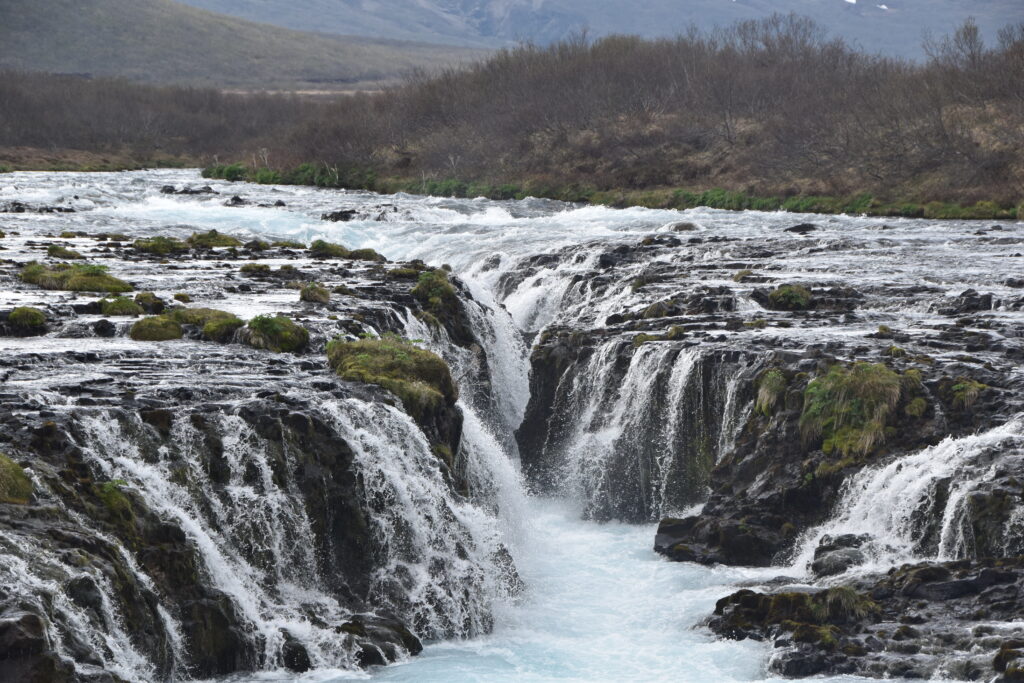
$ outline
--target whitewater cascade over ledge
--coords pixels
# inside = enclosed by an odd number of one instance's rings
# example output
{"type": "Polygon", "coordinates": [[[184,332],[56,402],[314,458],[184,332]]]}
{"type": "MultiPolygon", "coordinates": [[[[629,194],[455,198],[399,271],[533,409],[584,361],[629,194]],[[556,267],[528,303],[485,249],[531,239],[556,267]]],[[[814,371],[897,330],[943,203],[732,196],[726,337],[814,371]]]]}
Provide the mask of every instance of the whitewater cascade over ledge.
{"type": "MultiPolygon", "coordinates": [[[[670,563],[650,550],[658,519],[697,513],[708,492],[707,473],[736,440],[755,403],[741,388],[769,365],[772,356],[760,347],[739,354],[730,339],[685,348],[645,343],[623,361],[630,336],[601,336],[552,395],[553,428],[538,442],[553,488],[529,492],[515,437],[531,402],[530,349],[552,329],[597,327],[622,310],[644,311],[658,296],[637,285],[681,264],[660,253],[647,262],[622,265],[611,285],[595,290],[588,276],[620,246],[655,238],[692,237],[685,264],[741,261],[743,240],[765,241],[804,219],[818,223],[813,239],[794,242],[775,265],[781,276],[798,283],[830,272],[865,290],[895,282],[927,281],[941,300],[971,288],[1010,294],[998,280],[1000,249],[995,243],[966,254],[958,245],[972,229],[965,224],[853,217],[582,207],[535,199],[516,201],[462,200],[210,182],[220,196],[160,194],[159,187],[208,184],[191,170],[115,174],[11,174],[0,177],[0,201],[68,205],[75,214],[13,216],[6,227],[26,238],[69,230],[183,237],[211,229],[249,239],[328,240],[380,252],[389,259],[450,266],[473,296],[466,309],[486,356],[486,373],[474,364],[476,356],[410,314],[400,321],[404,334],[445,357],[461,385],[462,451],[469,497],[448,493],[429,444],[409,415],[382,404],[285,388],[286,398],[315,403],[317,417],[352,444],[371,533],[388,550],[384,568],[370,577],[369,595],[410,619],[427,646],[422,654],[370,672],[360,671],[337,633],[323,625],[348,616],[326,590],[330,578],[317,572],[311,522],[296,493],[293,460],[245,420],[246,404],[222,406],[213,426],[175,420],[172,449],[155,462],[140,452],[141,420],[98,409],[79,433],[86,460],[144,497],[162,518],[174,521],[200,549],[213,582],[252,625],[268,658],[283,648],[282,628],[307,647],[315,669],[295,680],[328,681],[356,678],[427,681],[766,680],[767,644],[718,640],[698,625],[737,584],[758,586],[784,573],[798,587],[812,583],[808,567],[822,536],[870,531],[874,537],[865,571],[914,560],[963,558],[971,553],[962,522],[964,499],[991,476],[993,448],[1024,455],[1024,421],[1021,417],[981,433],[947,439],[913,456],[864,468],[845,485],[842,503],[830,520],[805,532],[785,565],[755,568],[670,563]],[[213,482],[200,452],[211,428],[223,435],[224,481],[213,482]],[[920,542],[919,511],[941,506],[937,545],[920,542]],[[322,222],[320,213],[351,208],[362,214],[350,222],[322,222]],[[950,476],[960,482],[939,500],[934,491],[950,476]],[[224,207],[223,198],[244,196],[249,206],[224,207]],[[861,258],[853,263],[842,250],[852,244],[861,258]],[[935,262],[948,263],[941,278],[932,273],[935,262]],[[192,462],[184,474],[171,465],[192,462]]],[[[188,677],[184,671],[159,672],[123,628],[123,620],[108,603],[111,586],[99,586],[106,633],[89,626],[89,615],[32,566],[34,561],[72,580],[78,571],[41,548],[13,548],[0,537],[0,579],[54,597],[54,608],[105,656],[101,666],[129,680],[188,677]]],[[[740,330],[751,339],[775,334],[791,345],[843,342],[899,320],[902,327],[929,324],[935,312],[891,300],[867,307],[852,324],[740,330]]],[[[738,312],[760,311],[747,286],[726,271],[703,284],[717,297],[728,287],[738,312]]],[[[253,302],[227,293],[216,306],[246,316],[274,310],[275,299],[253,302]]],[[[1006,553],[1020,553],[1024,519],[1019,513],[1006,528],[1006,553]]],[[[171,647],[182,647],[176,615],[161,613],[171,647]]],[[[43,337],[36,352],[62,351],[81,341],[43,337]]],[[[282,680],[283,671],[270,671],[230,680],[282,680]]],[[[38,387],[38,401],[59,403],[60,392],[38,387]]],[[[148,582],[147,573],[132,562],[138,583],[148,582]]],[[[0,351],[10,351],[14,342],[0,338],[0,351]]],[[[131,274],[146,277],[144,263],[131,274]]]]}

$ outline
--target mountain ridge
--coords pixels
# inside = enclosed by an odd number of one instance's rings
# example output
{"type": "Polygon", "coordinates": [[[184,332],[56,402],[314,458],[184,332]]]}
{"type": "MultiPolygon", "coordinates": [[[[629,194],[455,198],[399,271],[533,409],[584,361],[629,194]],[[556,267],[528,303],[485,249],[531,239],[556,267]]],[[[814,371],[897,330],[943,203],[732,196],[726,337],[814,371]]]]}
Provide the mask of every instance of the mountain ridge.
{"type": "Polygon", "coordinates": [[[169,0],[52,0],[40,4],[0,0],[0,68],[126,78],[143,82],[265,89],[307,87],[322,89],[358,89],[395,81],[413,69],[442,67],[469,59],[480,53],[465,49],[361,37],[351,37],[303,32],[222,15],[169,0]]]}
{"type": "Polygon", "coordinates": [[[671,36],[687,30],[691,24],[705,30],[748,19],[760,19],[776,12],[801,14],[815,20],[835,35],[870,51],[911,58],[923,56],[922,42],[926,33],[945,34],[973,15],[987,40],[994,40],[1000,27],[1024,20],[1024,7],[1014,0],[856,0],[689,0],[684,4],[674,0],[644,0],[637,2],[578,0],[421,0],[413,5],[399,0],[281,0],[182,0],[194,6],[299,29],[317,28],[322,31],[411,39],[447,44],[501,47],[520,42],[550,43],[584,29],[596,36],[627,32],[649,38],[671,36]]]}

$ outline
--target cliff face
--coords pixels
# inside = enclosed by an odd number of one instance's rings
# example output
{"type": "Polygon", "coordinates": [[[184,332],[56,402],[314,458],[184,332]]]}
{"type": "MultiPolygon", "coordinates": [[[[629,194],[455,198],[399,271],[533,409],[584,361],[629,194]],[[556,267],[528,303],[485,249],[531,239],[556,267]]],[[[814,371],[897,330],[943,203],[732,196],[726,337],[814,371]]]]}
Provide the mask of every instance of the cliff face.
{"type": "Polygon", "coordinates": [[[416,407],[384,388],[389,380],[412,380],[393,368],[360,381],[345,381],[328,366],[323,347],[328,339],[414,332],[455,362],[467,387],[488,385],[487,361],[467,318],[468,294],[449,282],[442,310],[415,291],[423,264],[387,264],[372,254],[315,260],[303,247],[249,243],[205,248],[174,245],[170,253],[151,253],[157,245],[103,236],[74,238],[75,246],[146,294],[119,299],[36,287],[19,276],[36,243],[33,234],[6,237],[1,286],[42,314],[40,325],[11,307],[0,311],[4,350],[0,358],[0,468],[0,679],[32,681],[206,678],[247,671],[378,665],[421,651],[420,638],[466,636],[489,631],[494,586],[515,589],[515,569],[494,535],[470,525],[494,522],[486,513],[466,514],[471,475],[461,457],[463,413],[451,396],[416,407]],[[285,315],[305,329],[309,341],[290,353],[273,351],[287,338],[274,336],[284,323],[243,325],[255,313],[285,315]],[[144,342],[139,323],[147,312],[184,338],[144,342]],[[326,303],[304,293],[308,283],[321,283],[326,303]]]}

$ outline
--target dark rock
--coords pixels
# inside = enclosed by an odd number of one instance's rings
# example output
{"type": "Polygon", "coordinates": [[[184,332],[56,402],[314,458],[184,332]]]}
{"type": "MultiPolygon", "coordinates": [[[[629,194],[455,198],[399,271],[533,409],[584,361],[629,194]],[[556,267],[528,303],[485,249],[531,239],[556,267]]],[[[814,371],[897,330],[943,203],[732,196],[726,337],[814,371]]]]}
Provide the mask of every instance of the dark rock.
{"type": "Polygon", "coordinates": [[[802,223],[787,228],[783,231],[804,235],[814,231],[818,230],[818,226],[810,223],[802,223]]]}
{"type": "Polygon", "coordinates": [[[321,220],[335,222],[347,222],[356,218],[360,213],[354,209],[344,209],[321,214],[321,220]]]}
{"type": "Polygon", "coordinates": [[[107,319],[101,319],[93,324],[92,328],[97,337],[113,337],[116,333],[116,325],[107,319]]]}

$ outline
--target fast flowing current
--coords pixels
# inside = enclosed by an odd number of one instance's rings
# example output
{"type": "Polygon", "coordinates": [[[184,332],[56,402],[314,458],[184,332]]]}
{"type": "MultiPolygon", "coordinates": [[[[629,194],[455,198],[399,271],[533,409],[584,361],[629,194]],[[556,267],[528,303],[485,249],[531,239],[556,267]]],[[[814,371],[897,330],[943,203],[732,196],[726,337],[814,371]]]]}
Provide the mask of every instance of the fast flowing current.
{"type": "MultiPolygon", "coordinates": [[[[179,236],[213,229],[236,236],[309,241],[322,238],[354,248],[373,248],[391,260],[421,259],[433,266],[450,265],[481,304],[496,414],[486,421],[466,403],[466,450],[483,463],[497,508],[496,523],[525,587],[520,596],[494,599],[492,632],[470,638],[428,642],[422,655],[370,673],[323,667],[300,678],[320,682],[363,677],[391,681],[764,681],[769,649],[762,643],[717,640],[699,626],[718,600],[743,585],[755,586],[781,574],[796,584],[809,580],[806,564],[820,534],[877,527],[898,540],[900,523],[864,502],[866,496],[887,496],[906,507],[909,497],[928,495],[913,486],[935,458],[949,471],[971,467],[972,453],[995,441],[1020,439],[1021,424],[1009,424],[998,433],[940,445],[903,470],[904,487],[883,470],[865,470],[847,496],[848,513],[808,536],[791,565],[757,570],[669,562],[652,552],[657,517],[688,512],[666,493],[667,473],[655,486],[642,523],[587,521],[605,461],[633,441],[647,438],[636,430],[653,420],[669,426],[667,439],[682,439],[689,423],[658,412],[679,399],[695,368],[694,357],[644,349],[623,386],[600,398],[597,386],[579,385],[574,409],[579,415],[564,453],[565,488],[555,497],[528,494],[512,435],[529,403],[529,352],[533,337],[554,325],[594,328],[614,312],[650,304],[658,294],[629,287],[645,268],[619,274],[623,284],[595,296],[581,280],[609,250],[659,234],[692,238],[686,257],[693,265],[730,260],[732,249],[784,240],[787,257],[773,265],[791,283],[832,275],[863,288],[928,284],[940,300],[972,287],[1004,295],[1005,246],[974,237],[975,224],[858,217],[803,216],[699,209],[685,212],[579,206],[534,199],[519,201],[462,200],[205,181],[196,172],[175,170],[108,174],[12,174],[0,176],[0,200],[73,207],[74,214],[5,216],[5,229],[27,235],[76,231],[179,236]],[[208,185],[220,194],[162,195],[160,187],[208,185]],[[784,234],[781,229],[809,219],[819,226],[812,239],[784,234]],[[323,221],[320,214],[349,208],[357,213],[347,222],[323,221]],[[656,395],[649,387],[660,376],[668,392],[656,395]],[[232,194],[246,199],[246,206],[225,206],[232,194]],[[676,226],[683,221],[694,224],[681,234],[676,226]]],[[[897,299],[866,307],[858,324],[771,330],[797,344],[863,334],[895,320],[909,330],[934,318],[928,307],[907,308],[897,299]]],[[[721,422],[714,436],[721,452],[748,406],[738,404],[728,390],[720,395],[721,422]]],[[[756,310],[747,286],[734,281],[728,269],[705,284],[737,289],[738,310],[756,310]]],[[[600,352],[592,360],[594,378],[604,370],[600,352]]],[[[956,556],[951,540],[940,548],[942,557],[956,556]]],[[[283,680],[283,673],[258,674],[255,680],[283,680]]],[[[922,558],[902,545],[898,559],[922,558]]],[[[754,327],[741,335],[768,334],[754,327]]]]}

